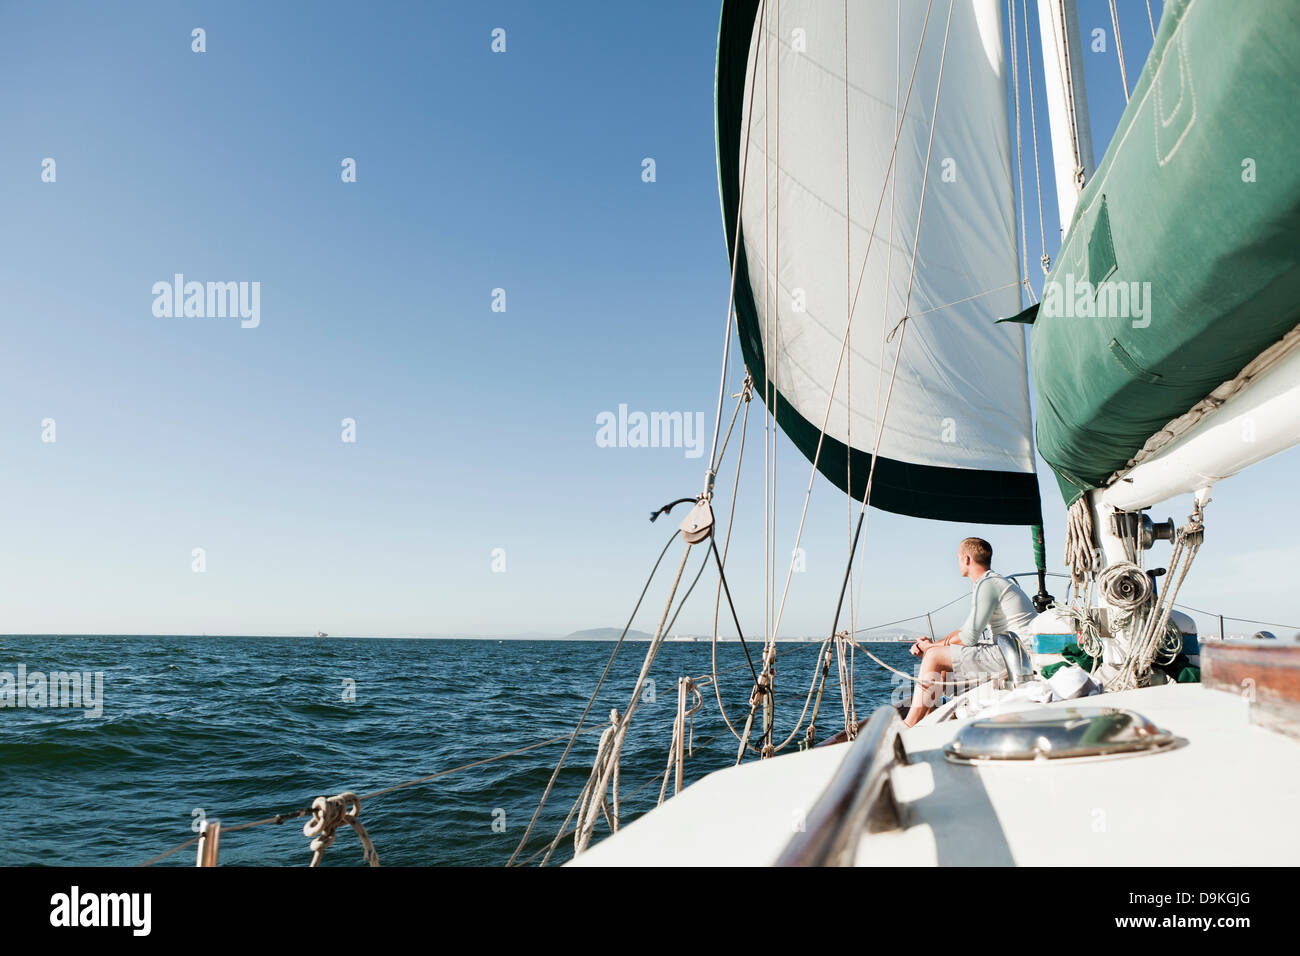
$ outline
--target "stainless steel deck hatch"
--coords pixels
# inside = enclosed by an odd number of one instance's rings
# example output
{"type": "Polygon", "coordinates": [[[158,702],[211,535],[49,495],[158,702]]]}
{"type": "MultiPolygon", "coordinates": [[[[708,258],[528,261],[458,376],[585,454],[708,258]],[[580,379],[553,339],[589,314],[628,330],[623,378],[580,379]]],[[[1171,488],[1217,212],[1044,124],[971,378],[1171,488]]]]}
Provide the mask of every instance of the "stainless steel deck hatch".
{"type": "Polygon", "coordinates": [[[953,762],[1015,761],[1109,756],[1163,750],[1173,746],[1178,740],[1172,733],[1161,729],[1136,712],[1117,708],[1095,706],[1016,712],[974,720],[960,731],[944,748],[946,757],[953,762]]]}

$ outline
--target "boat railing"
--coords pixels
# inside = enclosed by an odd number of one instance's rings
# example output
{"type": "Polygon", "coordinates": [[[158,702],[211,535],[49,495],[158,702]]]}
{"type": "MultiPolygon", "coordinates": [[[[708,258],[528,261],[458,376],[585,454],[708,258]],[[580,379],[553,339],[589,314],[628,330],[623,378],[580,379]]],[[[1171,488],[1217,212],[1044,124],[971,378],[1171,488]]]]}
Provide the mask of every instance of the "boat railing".
{"type": "Polygon", "coordinates": [[[894,768],[909,762],[901,736],[903,725],[896,710],[889,706],[880,706],[872,715],[853,742],[833,779],[807,815],[804,828],[793,837],[777,860],[779,866],[830,866],[851,865],[862,834],[900,828],[902,824],[890,774],[894,768]]]}
{"type": "MultiPolygon", "coordinates": [[[[1200,640],[1232,640],[1255,637],[1290,637],[1295,641],[1300,641],[1300,624],[1246,618],[1191,606],[1178,600],[1171,605],[1176,609],[1193,616],[1200,640]],[[1234,625],[1248,625],[1242,629],[1234,625]]],[[[952,605],[969,598],[969,590],[932,609],[902,619],[854,628],[854,637],[916,621],[924,621],[931,638],[935,639],[934,616],[952,605]]],[[[1005,575],[1008,579],[1037,578],[1038,571],[1025,571],[1005,575]]],[[[1048,571],[1046,577],[1069,581],[1071,575],[1048,571]]]]}

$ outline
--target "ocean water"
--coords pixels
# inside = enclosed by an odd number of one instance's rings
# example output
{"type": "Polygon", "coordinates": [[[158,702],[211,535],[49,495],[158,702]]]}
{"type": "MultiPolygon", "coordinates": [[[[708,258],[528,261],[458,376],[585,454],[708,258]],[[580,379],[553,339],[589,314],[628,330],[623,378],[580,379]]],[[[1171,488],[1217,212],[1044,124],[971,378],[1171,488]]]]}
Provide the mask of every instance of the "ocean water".
{"type": "MultiPolygon", "coordinates": [[[[606,642],[275,638],[271,637],[69,636],[0,636],[0,673],[47,674],[52,671],[102,672],[102,715],[93,718],[78,708],[0,707],[0,865],[137,865],[191,838],[200,815],[229,826],[308,806],[313,797],[351,790],[361,795],[571,732],[614,646],[606,642]]],[[[505,865],[521,837],[564,745],[560,742],[377,797],[363,804],[361,815],[384,865],[505,865]]],[[[667,756],[680,676],[709,674],[709,643],[665,643],[653,668],[654,700],[638,707],[622,758],[623,820],[654,807],[667,756]]],[[[612,707],[625,708],[648,644],[626,643],[618,658],[550,799],[521,860],[549,844],[589,774],[599,733],[612,707]]],[[[222,834],[221,865],[306,865],[311,854],[299,819],[222,834]]],[[[777,732],[781,740],[792,730],[816,669],[816,644],[783,644],[777,667],[777,732]]],[[[687,782],[733,762],[738,745],[722,721],[710,690],[694,722],[695,755],[686,761],[687,782]]],[[[751,682],[740,645],[721,644],[718,662],[724,701],[734,720],[743,721],[751,682]]],[[[859,655],[855,683],[859,720],[895,693],[895,678],[859,655]]],[[[821,740],[842,729],[841,695],[832,665],[818,726],[821,740]]],[[[323,866],[364,865],[356,836],[345,827],[324,857],[323,866]]],[[[876,655],[905,670],[915,663],[904,644],[874,644],[876,655]]],[[[194,865],[195,849],[189,846],[155,865],[194,865]]],[[[572,837],[562,840],[553,863],[571,856],[572,837]]]]}

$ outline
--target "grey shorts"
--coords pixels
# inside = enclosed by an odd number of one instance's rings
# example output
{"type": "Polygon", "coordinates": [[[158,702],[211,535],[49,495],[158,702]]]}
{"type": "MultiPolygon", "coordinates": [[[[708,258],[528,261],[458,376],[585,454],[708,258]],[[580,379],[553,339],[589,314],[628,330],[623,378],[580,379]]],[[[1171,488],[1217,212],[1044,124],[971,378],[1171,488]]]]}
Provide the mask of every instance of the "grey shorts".
{"type": "Polygon", "coordinates": [[[953,645],[951,651],[954,680],[973,683],[980,683],[1007,675],[1007,668],[1002,653],[995,644],[982,644],[973,646],[953,645]]]}

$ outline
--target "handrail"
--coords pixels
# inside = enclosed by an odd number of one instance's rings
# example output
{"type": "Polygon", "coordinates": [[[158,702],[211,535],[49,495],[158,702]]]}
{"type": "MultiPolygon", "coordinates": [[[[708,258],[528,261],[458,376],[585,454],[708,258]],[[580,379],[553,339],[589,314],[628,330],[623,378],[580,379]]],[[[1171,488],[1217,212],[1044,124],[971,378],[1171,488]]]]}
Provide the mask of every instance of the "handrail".
{"type": "Polygon", "coordinates": [[[839,866],[852,864],[858,841],[862,834],[902,827],[889,773],[894,767],[909,762],[900,734],[903,726],[896,709],[882,705],[873,714],[849,748],[843,762],[828,786],[809,812],[804,829],[794,835],[778,858],[777,866],[839,866]]]}

